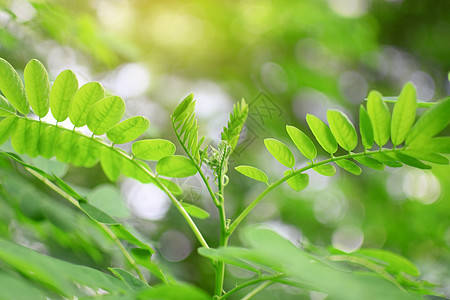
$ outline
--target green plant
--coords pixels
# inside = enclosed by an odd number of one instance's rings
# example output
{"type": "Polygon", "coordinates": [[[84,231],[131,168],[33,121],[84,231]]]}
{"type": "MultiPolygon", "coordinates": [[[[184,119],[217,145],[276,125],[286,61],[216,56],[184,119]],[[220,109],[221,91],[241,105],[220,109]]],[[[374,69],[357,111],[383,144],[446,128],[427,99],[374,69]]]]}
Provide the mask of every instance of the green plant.
{"type": "MultiPolygon", "coordinates": [[[[118,96],[106,96],[103,88],[98,82],[90,82],[79,88],[76,76],[69,70],[63,71],[55,80],[51,88],[46,70],[38,60],[30,60],[24,71],[24,86],[18,74],[6,60],[0,58],[0,89],[6,97],[0,97],[0,144],[5,143],[10,138],[15,153],[5,152],[1,154],[20,164],[30,173],[89,217],[119,248],[130,269],[110,268],[112,276],[91,268],[83,267],[48,257],[5,240],[0,240],[0,259],[7,267],[7,271],[1,273],[0,287],[15,297],[26,299],[30,294],[45,297],[89,297],[84,287],[104,290],[115,299],[210,299],[208,293],[192,286],[180,283],[151,259],[154,251],[150,245],[132,233],[132,228],[119,222],[89,202],[55,174],[50,174],[27,162],[16,154],[25,154],[31,157],[55,158],[62,163],[91,168],[99,162],[106,176],[115,182],[121,174],[148,184],[153,184],[165,192],[193,232],[201,246],[198,253],[210,260],[215,269],[214,299],[227,299],[254,285],[243,299],[249,299],[271,284],[279,283],[308,290],[324,292],[332,299],[369,299],[367,295],[373,295],[373,299],[420,299],[422,295],[433,294],[427,282],[418,280],[419,270],[409,260],[391,252],[379,249],[362,249],[349,254],[332,248],[324,255],[319,251],[300,249],[272,231],[253,227],[242,230],[242,238],[247,247],[228,246],[229,238],[259,202],[275,189],[285,182],[295,191],[301,191],[309,185],[309,176],[305,172],[311,169],[324,176],[336,175],[336,166],[355,175],[362,174],[359,164],[378,170],[406,165],[422,169],[432,168],[422,161],[438,164],[449,164],[448,159],[443,154],[450,153],[450,136],[434,137],[445,129],[449,122],[450,98],[434,103],[417,102],[415,88],[411,83],[406,84],[398,98],[384,98],[377,92],[370,92],[366,108],[361,104],[359,119],[360,139],[354,126],[345,114],[336,110],[328,110],[327,115],[329,126],[313,115],[307,115],[307,122],[315,139],[311,140],[306,133],[293,126],[286,126],[287,134],[298,149],[310,162],[296,169],[296,159],[289,148],[277,139],[269,138],[264,141],[266,147],[275,159],[287,168],[282,177],[272,183],[264,172],[256,167],[243,165],[236,167],[237,172],[268,185],[233,221],[227,218],[225,211],[225,188],[230,182],[227,175],[229,159],[236,147],[248,113],[248,107],[244,100],[235,105],[228,124],[224,128],[217,148],[204,146],[205,137],[199,138],[194,96],[190,95],[182,101],[170,117],[178,142],[186,156],[176,155],[176,144],[164,139],[147,139],[135,141],[148,129],[149,122],[146,118],[138,116],[121,121],[125,111],[125,102],[118,96]],[[201,208],[183,203],[178,199],[183,190],[171,179],[196,175],[200,176],[219,215],[220,236],[218,248],[211,248],[192,217],[208,215],[201,208]],[[253,278],[227,291],[223,288],[226,263],[255,273],[253,278]],[[160,280],[161,284],[150,288],[142,269],[146,269],[160,280]],[[50,110],[57,123],[53,125],[40,121],[50,110]],[[114,145],[133,142],[131,155],[114,145]],[[317,159],[319,151],[316,141],[330,157],[322,160],[317,159]],[[85,125],[93,132],[91,136],[84,135],[76,129],[85,125]],[[66,129],[57,124],[69,118],[74,129],[66,129]],[[429,107],[421,117],[415,120],[417,107],[429,107]],[[205,166],[214,173],[214,182],[205,173],[205,166]],[[145,161],[157,161],[154,171],[145,161]],[[392,114],[386,103],[394,102],[392,114]],[[361,140],[362,151],[354,152],[361,140]],[[379,149],[371,150],[375,142],[379,149]],[[387,144],[391,139],[392,147],[387,144]],[[106,138],[97,137],[106,134],[106,138]]],[[[97,295],[92,298],[109,298],[97,295]]]]}

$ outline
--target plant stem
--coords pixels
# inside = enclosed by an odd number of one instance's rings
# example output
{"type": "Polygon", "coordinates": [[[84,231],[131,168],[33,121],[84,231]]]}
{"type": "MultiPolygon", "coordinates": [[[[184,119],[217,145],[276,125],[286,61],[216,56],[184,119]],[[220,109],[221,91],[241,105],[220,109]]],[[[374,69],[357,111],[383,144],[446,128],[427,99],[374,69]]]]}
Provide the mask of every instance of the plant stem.
{"type": "MultiPolygon", "coordinates": [[[[137,265],[136,262],[131,255],[126,249],[116,235],[111,231],[109,227],[104,224],[97,221],[91,218],[94,222],[98,224],[107,235],[112,239],[124,256],[125,258],[130,264],[136,272],[142,281],[146,282],[145,277],[137,265]]],[[[61,189],[47,178],[46,178],[31,168],[25,167],[25,171],[26,170],[45,184],[57,193],[63,197],[67,200],[73,205],[79,209],[84,212],[84,210],[80,206],[78,201],[61,189]]]]}
{"type": "Polygon", "coordinates": [[[225,294],[220,297],[219,299],[222,300],[227,298],[233,294],[246,287],[265,281],[270,281],[278,278],[284,275],[282,274],[278,274],[280,275],[262,277],[251,280],[237,286],[232,289],[225,294]]]}
{"type": "Polygon", "coordinates": [[[247,300],[251,298],[264,289],[271,285],[275,283],[276,282],[271,281],[267,281],[263,283],[246,295],[242,300],[247,300]]]}
{"type": "Polygon", "coordinates": [[[237,227],[253,209],[265,196],[284,182],[294,176],[298,174],[318,166],[332,162],[344,159],[352,158],[362,156],[383,152],[382,153],[399,151],[400,149],[390,150],[392,149],[384,149],[381,151],[368,151],[361,153],[356,153],[348,154],[341,156],[333,157],[320,162],[310,164],[293,172],[277,181],[269,186],[260,194],[239,214],[237,218],[233,221],[228,230],[228,234],[231,235],[237,227]]]}

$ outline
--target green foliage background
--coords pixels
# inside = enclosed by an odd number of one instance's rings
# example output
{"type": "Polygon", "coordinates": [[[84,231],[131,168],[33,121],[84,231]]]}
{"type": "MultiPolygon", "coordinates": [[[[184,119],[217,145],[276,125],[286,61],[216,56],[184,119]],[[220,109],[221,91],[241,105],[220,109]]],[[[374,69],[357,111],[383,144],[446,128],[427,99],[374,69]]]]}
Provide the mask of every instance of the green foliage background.
{"type": "MultiPolygon", "coordinates": [[[[327,108],[344,108],[356,121],[359,105],[370,89],[377,89],[385,95],[398,95],[404,83],[411,81],[416,85],[422,100],[438,100],[449,94],[450,40],[449,2],[444,0],[430,1],[347,1],[359,5],[352,11],[339,5],[346,1],[143,1],[0,1],[0,56],[6,59],[21,72],[30,58],[37,58],[46,64],[52,77],[68,67],[83,79],[100,81],[113,93],[124,97],[129,115],[147,115],[152,125],[146,136],[175,139],[168,117],[180,100],[194,90],[198,99],[200,129],[214,146],[234,103],[243,97],[250,103],[250,119],[247,136],[254,137],[232,159],[232,166],[246,164],[259,167],[269,174],[280,174],[278,167],[264,150],[264,138],[275,136],[284,142],[288,138],[283,125],[289,124],[304,128],[307,112],[323,116],[327,108]],[[262,103],[260,92],[264,92],[269,104],[276,108],[276,114],[259,118],[255,113],[262,103]]],[[[363,237],[362,246],[388,249],[407,257],[419,266],[426,279],[440,286],[439,291],[450,297],[450,178],[447,166],[434,165],[432,171],[405,169],[378,172],[370,169],[361,177],[343,173],[330,179],[313,178],[309,188],[301,193],[280,189],[263,201],[253,215],[246,220],[248,224],[263,223],[282,232],[307,247],[339,246],[336,240],[341,236],[347,244],[356,236],[363,237]]],[[[1,170],[0,233],[2,237],[64,260],[105,270],[109,266],[122,264],[120,255],[109,240],[87,219],[4,159],[1,170]]],[[[33,162],[59,175],[119,217],[134,225],[139,233],[151,240],[160,252],[159,258],[169,270],[179,278],[211,291],[214,272],[206,260],[195,253],[198,244],[177,212],[171,207],[162,219],[150,221],[139,217],[134,210],[121,205],[126,198],[126,180],[118,183],[119,188],[111,185],[100,168],[89,169],[75,168],[37,159],[33,162]],[[164,249],[186,249],[189,255],[178,262],[164,249]],[[167,240],[175,234],[187,238],[187,245],[167,240]]],[[[233,216],[244,208],[247,200],[263,188],[231,169],[228,215],[233,216]]],[[[213,246],[218,241],[214,206],[202,200],[206,194],[198,181],[184,182],[193,188],[185,200],[207,208],[212,214],[210,218],[199,222],[199,226],[213,246]]],[[[258,299],[271,299],[277,295],[286,299],[299,297],[276,285],[258,299]]],[[[226,288],[247,275],[231,268],[229,276],[237,278],[225,283],[226,288]]],[[[242,242],[235,236],[230,243],[238,245],[242,242]]]]}

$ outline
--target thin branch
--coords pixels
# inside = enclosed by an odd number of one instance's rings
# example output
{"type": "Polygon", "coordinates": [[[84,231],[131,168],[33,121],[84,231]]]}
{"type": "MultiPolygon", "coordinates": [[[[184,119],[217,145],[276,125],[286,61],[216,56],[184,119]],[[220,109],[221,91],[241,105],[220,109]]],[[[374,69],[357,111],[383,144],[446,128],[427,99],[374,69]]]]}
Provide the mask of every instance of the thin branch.
{"type": "Polygon", "coordinates": [[[280,275],[270,276],[260,277],[253,280],[248,281],[235,287],[223,295],[218,299],[222,300],[228,298],[228,297],[242,289],[252,285],[257,284],[261,282],[268,281],[272,281],[272,280],[280,278],[282,276],[284,276],[284,274],[278,274],[280,275]]]}
{"type": "Polygon", "coordinates": [[[246,295],[242,300],[246,300],[250,299],[258,293],[269,286],[275,283],[274,281],[266,281],[246,295]]]}

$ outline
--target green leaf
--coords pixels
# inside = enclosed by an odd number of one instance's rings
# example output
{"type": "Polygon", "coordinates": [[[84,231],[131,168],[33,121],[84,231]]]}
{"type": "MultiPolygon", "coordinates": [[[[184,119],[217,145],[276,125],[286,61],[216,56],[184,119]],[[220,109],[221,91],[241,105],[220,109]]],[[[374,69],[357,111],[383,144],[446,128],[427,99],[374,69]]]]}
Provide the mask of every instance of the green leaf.
{"type": "Polygon", "coordinates": [[[113,148],[109,147],[102,147],[100,153],[100,161],[103,171],[110,181],[114,182],[118,179],[120,175],[120,171],[122,168],[122,159],[116,152],[113,148]]]}
{"type": "MultiPolygon", "coordinates": [[[[296,191],[300,191],[306,188],[309,184],[309,178],[308,174],[300,173],[298,173],[292,177],[287,180],[288,185],[294,190],[296,191]]],[[[294,172],[291,170],[286,170],[284,173],[284,177],[288,176],[289,175],[294,172]]]]}
{"type": "Polygon", "coordinates": [[[75,74],[70,70],[65,70],[58,75],[55,80],[52,86],[50,94],[50,107],[52,114],[57,121],[61,122],[67,119],[69,112],[69,108],[71,100],[77,91],[78,87],[78,81],[75,74]]]}
{"type": "Polygon", "coordinates": [[[222,261],[227,263],[256,273],[260,273],[261,271],[253,265],[239,258],[243,253],[247,253],[250,251],[247,249],[230,246],[227,247],[218,249],[204,248],[200,248],[197,250],[200,255],[211,259],[216,260],[222,261]]]}
{"type": "MultiPolygon", "coordinates": [[[[144,162],[136,160],[131,160],[124,158],[120,156],[117,159],[122,161],[122,171],[125,176],[136,179],[142,183],[155,183],[154,179],[152,177],[146,170],[150,169],[149,168],[148,165],[144,162]]],[[[118,152],[116,155],[119,156],[118,152]]]]}
{"type": "Polygon", "coordinates": [[[242,165],[243,166],[237,166],[235,169],[242,174],[255,180],[260,181],[266,183],[268,183],[268,178],[266,174],[262,171],[255,167],[242,165]]]}
{"type": "Polygon", "coordinates": [[[438,102],[432,107],[425,112],[418,120],[409,132],[406,137],[405,141],[406,145],[414,146],[426,143],[428,139],[432,138],[434,136],[440,132],[449,124],[450,120],[450,97],[443,100],[438,102]]]}
{"type": "Polygon", "coordinates": [[[107,214],[101,210],[94,206],[86,202],[79,202],[80,206],[83,211],[91,218],[96,221],[103,224],[111,225],[115,225],[119,224],[119,222],[115,220],[107,214]]]}
{"type": "Polygon", "coordinates": [[[385,166],[382,163],[375,159],[369,156],[361,156],[352,158],[361,164],[369,167],[376,170],[384,170],[385,166]]]}
{"type": "Polygon", "coordinates": [[[395,156],[397,160],[405,164],[416,168],[423,169],[431,169],[431,166],[427,165],[423,163],[417,159],[408,155],[399,152],[395,152],[395,156]]]}
{"type": "Polygon", "coordinates": [[[31,157],[35,157],[39,155],[39,140],[41,129],[42,127],[42,132],[46,125],[43,123],[28,119],[24,118],[19,118],[18,120],[11,138],[11,142],[14,149],[17,153],[22,154],[27,154],[31,157]]]}
{"type": "Polygon", "coordinates": [[[406,150],[402,152],[402,153],[420,160],[423,160],[432,163],[438,164],[445,165],[449,164],[449,160],[445,157],[437,153],[433,153],[417,150],[406,150]]]}
{"type": "Polygon", "coordinates": [[[233,108],[233,112],[230,116],[229,123],[228,121],[228,126],[223,128],[221,135],[221,139],[228,142],[228,144],[231,148],[233,152],[238,143],[240,135],[248,114],[248,106],[243,98],[240,103],[236,103],[233,108]]]}
{"type": "Polygon", "coordinates": [[[98,162],[100,157],[100,151],[101,145],[94,140],[85,136],[80,136],[74,141],[71,156],[71,163],[75,166],[80,166],[88,168],[95,166],[98,162]]]}
{"type": "Polygon", "coordinates": [[[339,145],[344,149],[348,151],[352,150],[356,147],[358,140],[356,131],[352,123],[348,117],[342,112],[338,110],[327,110],[327,117],[328,121],[331,131],[339,145]]]}
{"type": "Polygon", "coordinates": [[[56,155],[56,150],[58,146],[59,136],[60,132],[61,134],[61,129],[55,126],[50,126],[46,128],[41,132],[41,135],[38,143],[39,153],[41,156],[48,159],[56,155]]]}
{"type": "Polygon", "coordinates": [[[437,138],[428,139],[426,143],[416,144],[412,145],[410,148],[414,150],[427,151],[425,152],[443,153],[450,154],[450,137],[435,137],[437,138]]]}
{"type": "Polygon", "coordinates": [[[86,118],[90,109],[95,103],[104,98],[105,95],[104,90],[100,83],[96,82],[89,82],[84,85],[75,93],[70,102],[69,111],[68,110],[69,117],[72,123],[76,127],[81,127],[86,125],[86,118]]]}
{"type": "Polygon", "coordinates": [[[264,139],[264,143],[267,149],[280,163],[289,168],[293,168],[295,164],[295,159],[291,151],[290,150],[286,145],[279,141],[275,139],[271,138],[264,139]]]}
{"type": "Polygon", "coordinates": [[[380,93],[376,91],[371,91],[369,94],[367,104],[367,111],[369,116],[371,120],[374,133],[374,139],[377,144],[381,147],[386,144],[389,138],[390,134],[390,117],[390,112],[386,104],[382,101],[382,97],[380,93]]]}
{"type": "Polygon", "coordinates": [[[396,168],[404,166],[403,165],[403,164],[399,162],[394,158],[384,153],[380,153],[382,152],[378,153],[371,154],[373,158],[387,166],[396,168]]]}
{"type": "Polygon", "coordinates": [[[371,259],[376,263],[380,263],[387,264],[387,270],[392,273],[399,273],[403,272],[412,276],[419,276],[420,272],[416,266],[412,262],[405,258],[395,253],[386,250],[378,249],[361,249],[353,253],[365,256],[371,259]]]}
{"type": "Polygon", "coordinates": [[[4,272],[0,270],[0,289],[2,292],[0,297],[5,300],[10,299],[18,300],[41,299],[46,299],[45,293],[28,280],[22,277],[14,276],[9,273],[4,272]]]}
{"type": "Polygon", "coordinates": [[[170,284],[176,283],[176,280],[167,274],[164,274],[160,267],[151,259],[151,254],[147,251],[145,249],[137,248],[133,248],[135,249],[131,249],[131,253],[136,262],[140,265],[146,268],[154,275],[158,278],[164,283],[172,283],[170,284]]]}
{"type": "Polygon", "coordinates": [[[183,156],[175,155],[173,156],[166,156],[159,160],[156,166],[156,170],[159,175],[170,177],[177,178],[187,177],[195,175],[197,172],[197,168],[195,164],[189,159],[183,156]]]}
{"type": "Polygon", "coordinates": [[[163,139],[149,139],[147,140],[141,140],[133,143],[132,148],[132,152],[134,156],[141,159],[153,161],[157,161],[167,156],[171,156],[175,153],[176,149],[175,145],[171,142],[167,140],[163,139]]]}
{"type": "Polygon", "coordinates": [[[306,117],[309,126],[315,137],[324,150],[331,154],[335,153],[337,151],[338,147],[336,140],[331,131],[329,127],[321,120],[317,117],[313,115],[308,114],[306,117]]]}
{"type": "Polygon", "coordinates": [[[127,284],[134,290],[139,290],[148,287],[148,284],[137,278],[126,270],[119,268],[108,268],[113,274],[127,284]]]}
{"type": "Polygon", "coordinates": [[[74,153],[73,148],[74,150],[74,146],[78,141],[81,137],[77,132],[64,130],[58,134],[58,138],[57,147],[54,149],[57,160],[61,162],[68,163],[72,162],[72,157],[74,153]]]}
{"type": "Polygon", "coordinates": [[[54,179],[57,185],[69,195],[75,199],[82,202],[86,202],[86,199],[85,199],[79,195],[76,191],[60,178],[54,175],[54,179]]]}
{"type": "Polygon", "coordinates": [[[118,218],[122,219],[130,217],[130,213],[127,206],[124,201],[122,194],[119,188],[112,184],[102,184],[97,186],[92,190],[91,190],[87,196],[90,204],[102,210],[102,212],[114,218],[118,218]]]}
{"type": "Polygon", "coordinates": [[[0,145],[7,141],[14,131],[16,125],[18,120],[18,116],[13,115],[6,118],[0,121],[0,145]]]}
{"type": "Polygon", "coordinates": [[[369,115],[363,105],[360,105],[359,116],[359,124],[362,142],[365,150],[369,149],[373,146],[374,140],[374,134],[371,120],[370,119],[369,115]]]}
{"type": "Polygon", "coordinates": [[[126,241],[140,248],[139,250],[144,250],[148,256],[149,257],[151,256],[150,255],[155,253],[155,252],[152,247],[151,247],[139,237],[139,238],[136,236],[140,236],[136,233],[132,233],[126,228],[121,224],[116,224],[118,225],[111,225],[111,227],[110,227],[117,237],[126,241]]]}
{"type": "Polygon", "coordinates": [[[172,116],[172,118],[177,118],[188,109],[188,108],[194,101],[194,95],[191,93],[178,105],[172,116]]]}
{"type": "Polygon", "coordinates": [[[8,100],[18,111],[24,115],[27,115],[30,109],[28,101],[26,97],[25,89],[23,84],[19,76],[16,71],[7,61],[0,57],[0,89],[8,100]]]}
{"type": "Polygon", "coordinates": [[[361,168],[352,161],[345,159],[341,160],[334,161],[338,166],[351,173],[355,175],[360,175],[362,171],[361,168]]]}
{"type": "Polygon", "coordinates": [[[336,170],[334,166],[329,164],[325,164],[313,168],[313,170],[320,174],[324,176],[328,176],[330,177],[335,175],[336,174],[336,170]]]}
{"type": "Polygon", "coordinates": [[[416,111],[417,107],[417,99],[416,92],[415,88],[412,83],[407,83],[403,88],[393,110],[391,126],[391,139],[394,146],[401,144],[404,141],[407,134],[411,128],[415,120],[416,111]]]}
{"type": "Polygon", "coordinates": [[[125,110],[125,104],[124,100],[120,97],[116,96],[109,96],[95,103],[91,108],[86,117],[87,127],[96,135],[102,135],[104,134],[115,125],[120,122],[124,114],[125,110]]]}
{"type": "Polygon", "coordinates": [[[194,205],[183,202],[181,202],[182,205],[188,214],[193,217],[200,219],[206,219],[210,217],[210,214],[206,211],[194,205]]]}
{"type": "Polygon", "coordinates": [[[143,134],[148,128],[150,123],[148,119],[142,116],[137,116],[130,118],[121,122],[110,129],[106,133],[109,140],[110,140],[115,144],[122,144],[127,143],[133,141],[143,134]]]}
{"type": "Polygon", "coordinates": [[[179,185],[172,181],[164,178],[158,178],[161,183],[174,195],[177,196],[179,196],[183,194],[183,191],[179,185]]]}
{"type": "Polygon", "coordinates": [[[309,137],[299,129],[293,126],[286,125],[286,129],[288,134],[300,152],[307,158],[312,161],[317,155],[317,150],[315,146],[309,137]]]}
{"type": "Polygon", "coordinates": [[[48,113],[49,109],[50,84],[47,72],[45,68],[42,63],[35,59],[29,61],[24,70],[24,78],[27,97],[32,109],[36,115],[40,118],[44,117],[48,113]]]}
{"type": "Polygon", "coordinates": [[[204,300],[211,300],[211,297],[203,291],[198,288],[194,286],[186,285],[162,285],[156,286],[142,291],[137,294],[136,299],[140,300],[143,299],[152,299],[183,300],[187,299],[204,300]]]}
{"type": "Polygon", "coordinates": [[[17,114],[15,109],[4,96],[0,95],[0,117],[6,117],[17,114]]]}

